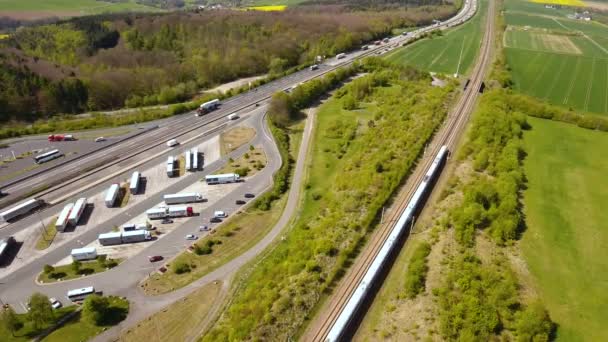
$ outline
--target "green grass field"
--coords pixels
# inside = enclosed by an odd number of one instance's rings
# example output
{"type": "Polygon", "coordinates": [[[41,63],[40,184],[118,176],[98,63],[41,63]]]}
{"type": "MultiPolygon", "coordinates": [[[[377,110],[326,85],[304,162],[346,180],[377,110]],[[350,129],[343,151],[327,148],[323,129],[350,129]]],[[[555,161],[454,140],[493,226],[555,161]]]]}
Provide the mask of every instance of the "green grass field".
{"type": "Polygon", "coordinates": [[[22,0],[18,1],[12,0],[0,0],[0,13],[5,12],[3,15],[14,16],[25,19],[29,17],[34,18],[53,15],[62,16],[68,16],[94,14],[109,12],[132,11],[158,11],[158,9],[153,7],[137,4],[134,0],[130,0],[123,3],[115,3],[92,0],[22,0]]]}
{"type": "Polygon", "coordinates": [[[559,11],[547,9],[538,4],[543,9],[526,14],[521,13],[517,6],[527,8],[530,4],[523,5],[520,0],[508,0],[507,4],[506,21],[508,28],[505,34],[504,42],[507,61],[511,69],[516,90],[544,99],[551,103],[589,112],[608,114],[608,38],[608,27],[597,23],[565,19],[559,11]]]}
{"type": "Polygon", "coordinates": [[[605,255],[608,244],[608,212],[604,208],[608,201],[608,160],[602,157],[608,145],[608,134],[579,128],[571,125],[533,118],[529,118],[532,129],[525,133],[525,144],[528,155],[525,161],[525,172],[528,179],[528,188],[525,192],[524,199],[527,228],[522,240],[523,254],[536,281],[540,294],[554,321],[558,323],[558,341],[608,341],[608,331],[605,326],[608,321],[608,260],[605,255]]]}
{"type": "Polygon", "coordinates": [[[484,20],[487,10],[487,1],[483,0],[477,14],[471,21],[451,30],[447,31],[444,36],[431,39],[425,39],[417,42],[412,45],[397,50],[386,57],[390,61],[411,65],[423,70],[452,74],[456,73],[461,74],[465,74],[473,64],[479,50],[483,29],[484,20]]]}

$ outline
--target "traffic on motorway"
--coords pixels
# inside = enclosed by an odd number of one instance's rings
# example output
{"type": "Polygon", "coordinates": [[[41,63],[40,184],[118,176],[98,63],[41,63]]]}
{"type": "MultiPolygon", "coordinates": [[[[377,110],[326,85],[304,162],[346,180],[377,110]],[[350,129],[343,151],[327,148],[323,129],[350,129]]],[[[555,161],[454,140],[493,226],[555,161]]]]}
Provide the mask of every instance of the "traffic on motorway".
{"type": "MultiPolygon", "coordinates": [[[[139,296],[137,284],[152,272],[161,272],[167,262],[224,221],[272,185],[272,175],[280,167],[281,161],[277,148],[263,120],[268,100],[274,92],[284,91],[363,57],[387,52],[418,38],[423,33],[436,29],[444,29],[468,20],[476,10],[476,2],[466,1],[461,11],[453,18],[397,37],[393,37],[350,53],[343,53],[285,77],[224,101],[215,100],[203,104],[194,112],[166,120],[159,127],[108,147],[79,157],[78,163],[64,163],[4,188],[9,196],[17,196],[42,186],[49,186],[34,196],[0,210],[0,220],[6,221],[0,228],[0,281],[4,284],[0,289],[0,298],[19,311],[27,311],[26,300],[33,292],[41,292],[53,297],[57,303],[77,301],[96,291],[132,297],[139,296]],[[43,283],[36,280],[45,265],[66,265],[73,260],[84,261],[96,259],[100,254],[123,261],[120,265],[102,273],[66,281],[43,283]],[[242,177],[234,173],[219,174],[230,158],[236,159],[245,153],[249,145],[260,146],[267,154],[267,163],[263,169],[251,177],[242,177]],[[251,126],[256,132],[255,138],[225,156],[220,153],[220,134],[239,125],[251,126]],[[41,233],[52,224],[59,233],[45,250],[35,249],[41,233]]],[[[58,149],[46,152],[50,161],[63,152],[58,149]]]]}

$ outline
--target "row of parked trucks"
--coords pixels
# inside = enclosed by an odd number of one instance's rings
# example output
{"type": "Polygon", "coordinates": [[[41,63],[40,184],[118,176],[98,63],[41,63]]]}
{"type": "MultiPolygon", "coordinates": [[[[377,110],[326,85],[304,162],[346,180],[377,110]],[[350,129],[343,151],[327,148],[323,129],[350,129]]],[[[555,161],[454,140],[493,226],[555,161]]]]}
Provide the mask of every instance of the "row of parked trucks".
{"type": "Polygon", "coordinates": [[[55,225],[56,231],[62,232],[70,225],[75,227],[78,223],[86,207],[87,203],[87,198],[83,198],[78,199],[75,203],[67,203],[62,210],[59,215],[56,221],[55,225]]]}
{"type": "Polygon", "coordinates": [[[130,243],[141,242],[151,240],[151,236],[150,231],[142,229],[137,229],[135,230],[119,232],[111,232],[100,234],[98,236],[98,240],[100,244],[104,246],[121,244],[126,243],[130,243]]]}

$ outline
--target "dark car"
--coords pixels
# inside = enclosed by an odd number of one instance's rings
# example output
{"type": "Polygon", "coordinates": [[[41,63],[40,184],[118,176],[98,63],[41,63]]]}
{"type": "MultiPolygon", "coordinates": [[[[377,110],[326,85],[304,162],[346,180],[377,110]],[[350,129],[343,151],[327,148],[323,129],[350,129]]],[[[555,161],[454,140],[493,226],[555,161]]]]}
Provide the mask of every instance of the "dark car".
{"type": "Polygon", "coordinates": [[[235,204],[236,203],[238,205],[242,205],[246,203],[244,200],[236,200],[235,204]]]}
{"type": "Polygon", "coordinates": [[[254,198],[255,196],[255,195],[251,193],[247,193],[243,196],[246,198],[254,198]]]}
{"type": "Polygon", "coordinates": [[[165,219],[160,222],[163,224],[170,224],[174,222],[173,220],[169,219],[165,219]]]}
{"type": "Polygon", "coordinates": [[[149,256],[148,258],[150,262],[154,262],[162,260],[164,258],[161,256],[158,255],[154,256],[149,256]]]}
{"type": "Polygon", "coordinates": [[[220,218],[216,217],[212,217],[210,220],[211,223],[218,223],[223,221],[220,218]]]}

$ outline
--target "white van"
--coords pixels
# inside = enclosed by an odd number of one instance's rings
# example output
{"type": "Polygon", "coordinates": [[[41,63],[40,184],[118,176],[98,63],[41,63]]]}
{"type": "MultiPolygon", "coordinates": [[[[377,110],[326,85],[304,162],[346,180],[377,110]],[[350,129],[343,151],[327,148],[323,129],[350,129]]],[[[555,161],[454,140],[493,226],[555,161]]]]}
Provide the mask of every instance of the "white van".
{"type": "Polygon", "coordinates": [[[168,141],[167,141],[166,145],[169,147],[172,147],[178,145],[179,143],[176,139],[172,139],[168,141]]]}
{"type": "Polygon", "coordinates": [[[227,217],[226,213],[223,211],[215,211],[214,213],[214,217],[217,218],[223,218],[227,217]]]}
{"type": "Polygon", "coordinates": [[[239,118],[238,114],[237,113],[233,113],[227,116],[228,120],[235,120],[239,118]]]}

